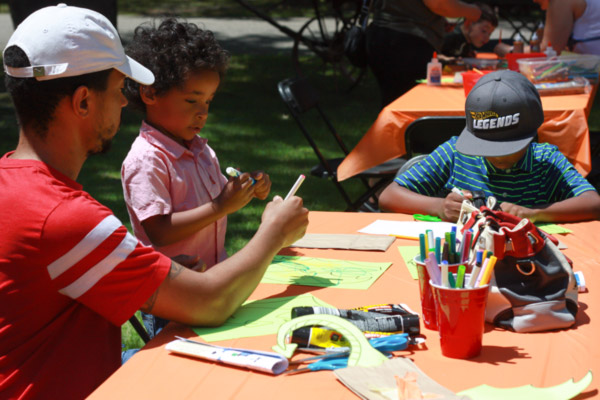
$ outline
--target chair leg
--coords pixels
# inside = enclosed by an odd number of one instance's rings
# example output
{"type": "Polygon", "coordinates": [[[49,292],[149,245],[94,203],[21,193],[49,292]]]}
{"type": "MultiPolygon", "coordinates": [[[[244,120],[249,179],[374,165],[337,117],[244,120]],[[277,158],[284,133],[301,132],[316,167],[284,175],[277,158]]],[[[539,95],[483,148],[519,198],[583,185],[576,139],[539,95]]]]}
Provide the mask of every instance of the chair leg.
{"type": "Polygon", "coordinates": [[[151,340],[147,332],[144,327],[139,321],[135,315],[129,319],[129,321],[140,337],[144,342],[144,343],[148,343],[151,340]]]}
{"type": "Polygon", "coordinates": [[[379,212],[378,203],[378,198],[376,194],[381,190],[391,183],[395,177],[393,176],[389,178],[382,178],[377,181],[370,189],[362,195],[354,202],[354,206],[355,210],[359,209],[363,207],[370,212],[379,212]],[[370,198],[375,198],[375,208],[371,205],[367,203],[370,198]]]}

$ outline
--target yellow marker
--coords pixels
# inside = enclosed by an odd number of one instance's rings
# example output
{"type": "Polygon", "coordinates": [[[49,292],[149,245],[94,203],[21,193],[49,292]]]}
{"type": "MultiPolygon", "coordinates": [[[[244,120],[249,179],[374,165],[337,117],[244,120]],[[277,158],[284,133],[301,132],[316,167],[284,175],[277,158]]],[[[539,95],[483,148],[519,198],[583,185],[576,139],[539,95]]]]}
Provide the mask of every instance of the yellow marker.
{"type": "Polygon", "coordinates": [[[419,240],[419,238],[417,237],[402,235],[392,234],[387,235],[390,236],[395,237],[401,239],[415,240],[419,240]]]}
{"type": "Polygon", "coordinates": [[[493,269],[497,260],[497,256],[491,256],[488,263],[487,267],[483,274],[481,281],[480,279],[480,285],[478,286],[483,286],[489,283],[493,269]]]}

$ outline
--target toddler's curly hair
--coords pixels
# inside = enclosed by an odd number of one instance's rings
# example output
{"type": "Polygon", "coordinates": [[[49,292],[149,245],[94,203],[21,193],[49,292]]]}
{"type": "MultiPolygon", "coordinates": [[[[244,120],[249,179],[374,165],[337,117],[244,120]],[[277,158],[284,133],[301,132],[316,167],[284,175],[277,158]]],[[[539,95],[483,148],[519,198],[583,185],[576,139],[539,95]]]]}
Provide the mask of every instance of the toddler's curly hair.
{"type": "MultiPolygon", "coordinates": [[[[155,77],[155,81],[153,85],[157,95],[163,94],[172,88],[182,86],[189,73],[204,70],[217,71],[222,78],[228,66],[229,53],[221,47],[211,31],[199,28],[195,23],[181,22],[174,18],[169,18],[162,21],[157,29],[153,24],[144,24],[137,27],[134,32],[134,38],[125,50],[128,55],[152,71],[155,77]]],[[[124,92],[131,106],[145,112],[145,105],[141,99],[139,92],[139,84],[131,79],[126,79],[124,92]]]]}

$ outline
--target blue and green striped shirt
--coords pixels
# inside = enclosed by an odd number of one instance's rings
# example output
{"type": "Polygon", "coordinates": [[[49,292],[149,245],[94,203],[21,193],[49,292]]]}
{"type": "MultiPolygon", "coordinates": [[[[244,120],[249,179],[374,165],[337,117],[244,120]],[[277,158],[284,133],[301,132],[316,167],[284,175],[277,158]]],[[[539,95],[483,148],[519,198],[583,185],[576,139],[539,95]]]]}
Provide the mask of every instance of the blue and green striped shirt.
{"type": "Polygon", "coordinates": [[[457,137],[454,137],[441,145],[424,160],[395,179],[398,184],[420,194],[433,196],[444,190],[450,190],[454,187],[471,191],[479,190],[485,192],[486,196],[495,196],[499,202],[509,202],[526,207],[553,203],[577,196],[586,191],[596,190],[573,166],[559,150],[556,146],[545,143],[532,143],[521,160],[511,169],[501,170],[494,167],[485,157],[464,155],[458,152],[455,147],[457,137]]]}

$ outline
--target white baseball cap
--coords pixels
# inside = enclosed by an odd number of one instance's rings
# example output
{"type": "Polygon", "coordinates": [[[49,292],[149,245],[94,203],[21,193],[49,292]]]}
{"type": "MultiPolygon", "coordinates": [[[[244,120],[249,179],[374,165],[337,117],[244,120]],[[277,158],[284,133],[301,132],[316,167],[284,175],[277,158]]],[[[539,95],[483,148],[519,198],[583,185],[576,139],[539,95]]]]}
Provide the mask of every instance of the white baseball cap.
{"type": "Polygon", "coordinates": [[[10,76],[20,78],[35,78],[40,81],[81,75],[114,68],[141,84],[150,86],[155,80],[152,72],[131,58],[126,56],[117,31],[107,18],[97,12],[88,9],[70,6],[62,3],[55,6],[46,7],[36,11],[19,24],[5,48],[15,45],[24,51],[32,66],[15,68],[4,65],[5,72],[10,76]]]}

